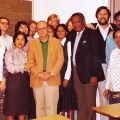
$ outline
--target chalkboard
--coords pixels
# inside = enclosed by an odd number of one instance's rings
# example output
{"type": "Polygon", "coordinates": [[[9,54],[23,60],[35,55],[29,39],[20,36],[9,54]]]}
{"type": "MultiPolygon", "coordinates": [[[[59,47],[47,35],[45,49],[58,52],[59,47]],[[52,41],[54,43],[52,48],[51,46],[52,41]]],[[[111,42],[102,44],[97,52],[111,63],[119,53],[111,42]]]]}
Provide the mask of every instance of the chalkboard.
{"type": "Polygon", "coordinates": [[[0,0],[0,17],[1,17],[3,16],[8,18],[10,22],[10,25],[8,33],[11,35],[13,35],[16,22],[21,20],[30,21],[32,18],[32,1],[18,0],[0,0]]]}

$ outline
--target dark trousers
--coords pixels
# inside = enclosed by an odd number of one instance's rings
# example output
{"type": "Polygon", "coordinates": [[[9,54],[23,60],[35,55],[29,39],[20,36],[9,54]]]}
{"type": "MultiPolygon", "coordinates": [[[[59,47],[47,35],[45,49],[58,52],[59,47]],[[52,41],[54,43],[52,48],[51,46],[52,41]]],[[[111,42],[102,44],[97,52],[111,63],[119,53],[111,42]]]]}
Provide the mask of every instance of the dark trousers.
{"type": "Polygon", "coordinates": [[[35,119],[36,117],[36,109],[35,102],[33,94],[33,90],[34,89],[30,88],[30,111],[28,115],[28,118],[31,119],[35,119]]]}
{"type": "Polygon", "coordinates": [[[0,120],[7,120],[7,118],[3,113],[3,107],[4,97],[4,93],[2,92],[0,92],[0,120]]]}
{"type": "MultiPolygon", "coordinates": [[[[118,97],[114,98],[113,96],[117,94],[120,94],[120,91],[119,93],[117,92],[111,92],[110,90],[109,103],[110,104],[120,103],[120,97],[118,97]]],[[[120,120],[120,119],[114,118],[109,118],[109,120],[120,120]]]]}
{"type": "Polygon", "coordinates": [[[91,108],[95,106],[96,106],[96,95],[97,85],[95,86],[88,84],[82,84],[79,79],[75,65],[73,68],[74,84],[77,98],[78,106],[77,116],[77,120],[96,120],[96,116],[95,112],[93,115],[93,112],[91,108]]]}

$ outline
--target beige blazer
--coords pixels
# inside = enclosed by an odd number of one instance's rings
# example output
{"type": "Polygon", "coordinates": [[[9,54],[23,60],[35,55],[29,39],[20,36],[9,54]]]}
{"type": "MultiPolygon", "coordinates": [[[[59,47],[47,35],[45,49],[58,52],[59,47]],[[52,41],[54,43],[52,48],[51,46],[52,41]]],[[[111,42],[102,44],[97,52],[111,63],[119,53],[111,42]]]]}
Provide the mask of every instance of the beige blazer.
{"type": "MultiPolygon", "coordinates": [[[[62,67],[64,60],[63,54],[63,50],[62,46],[60,42],[61,41],[55,38],[49,38],[48,43],[48,52],[47,61],[46,72],[50,72],[54,74],[47,82],[48,82],[48,85],[54,85],[52,86],[59,85],[60,85],[61,82],[60,77],[60,71],[62,67]]],[[[30,68],[31,73],[30,76],[30,86],[34,88],[40,87],[41,86],[43,81],[38,77],[39,72],[43,72],[43,57],[41,44],[39,39],[35,39],[31,41],[30,42],[28,48],[28,65],[32,59],[33,60],[35,64],[35,65],[30,68]]]]}

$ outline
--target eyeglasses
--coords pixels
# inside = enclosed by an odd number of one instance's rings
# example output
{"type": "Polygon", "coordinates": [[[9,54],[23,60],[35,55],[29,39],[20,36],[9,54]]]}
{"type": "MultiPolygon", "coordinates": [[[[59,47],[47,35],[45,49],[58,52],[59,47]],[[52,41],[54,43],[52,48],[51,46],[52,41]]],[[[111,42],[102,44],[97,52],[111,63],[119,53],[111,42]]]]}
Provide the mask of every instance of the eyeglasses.
{"type": "Polygon", "coordinates": [[[47,27],[43,27],[41,28],[37,28],[38,31],[43,30],[47,30],[47,27]]]}
{"type": "Polygon", "coordinates": [[[9,23],[7,22],[0,22],[2,25],[9,25],[9,23]]]}

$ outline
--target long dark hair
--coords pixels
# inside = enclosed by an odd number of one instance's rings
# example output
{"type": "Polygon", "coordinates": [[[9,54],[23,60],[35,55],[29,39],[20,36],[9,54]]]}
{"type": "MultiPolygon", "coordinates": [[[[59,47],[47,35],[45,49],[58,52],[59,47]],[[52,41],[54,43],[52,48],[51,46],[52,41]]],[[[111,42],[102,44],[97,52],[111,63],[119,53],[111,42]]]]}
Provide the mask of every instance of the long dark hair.
{"type": "Polygon", "coordinates": [[[25,21],[18,21],[15,26],[15,33],[19,32],[19,29],[21,25],[23,25],[27,26],[28,30],[27,37],[29,34],[30,28],[27,22],[25,21]]]}

